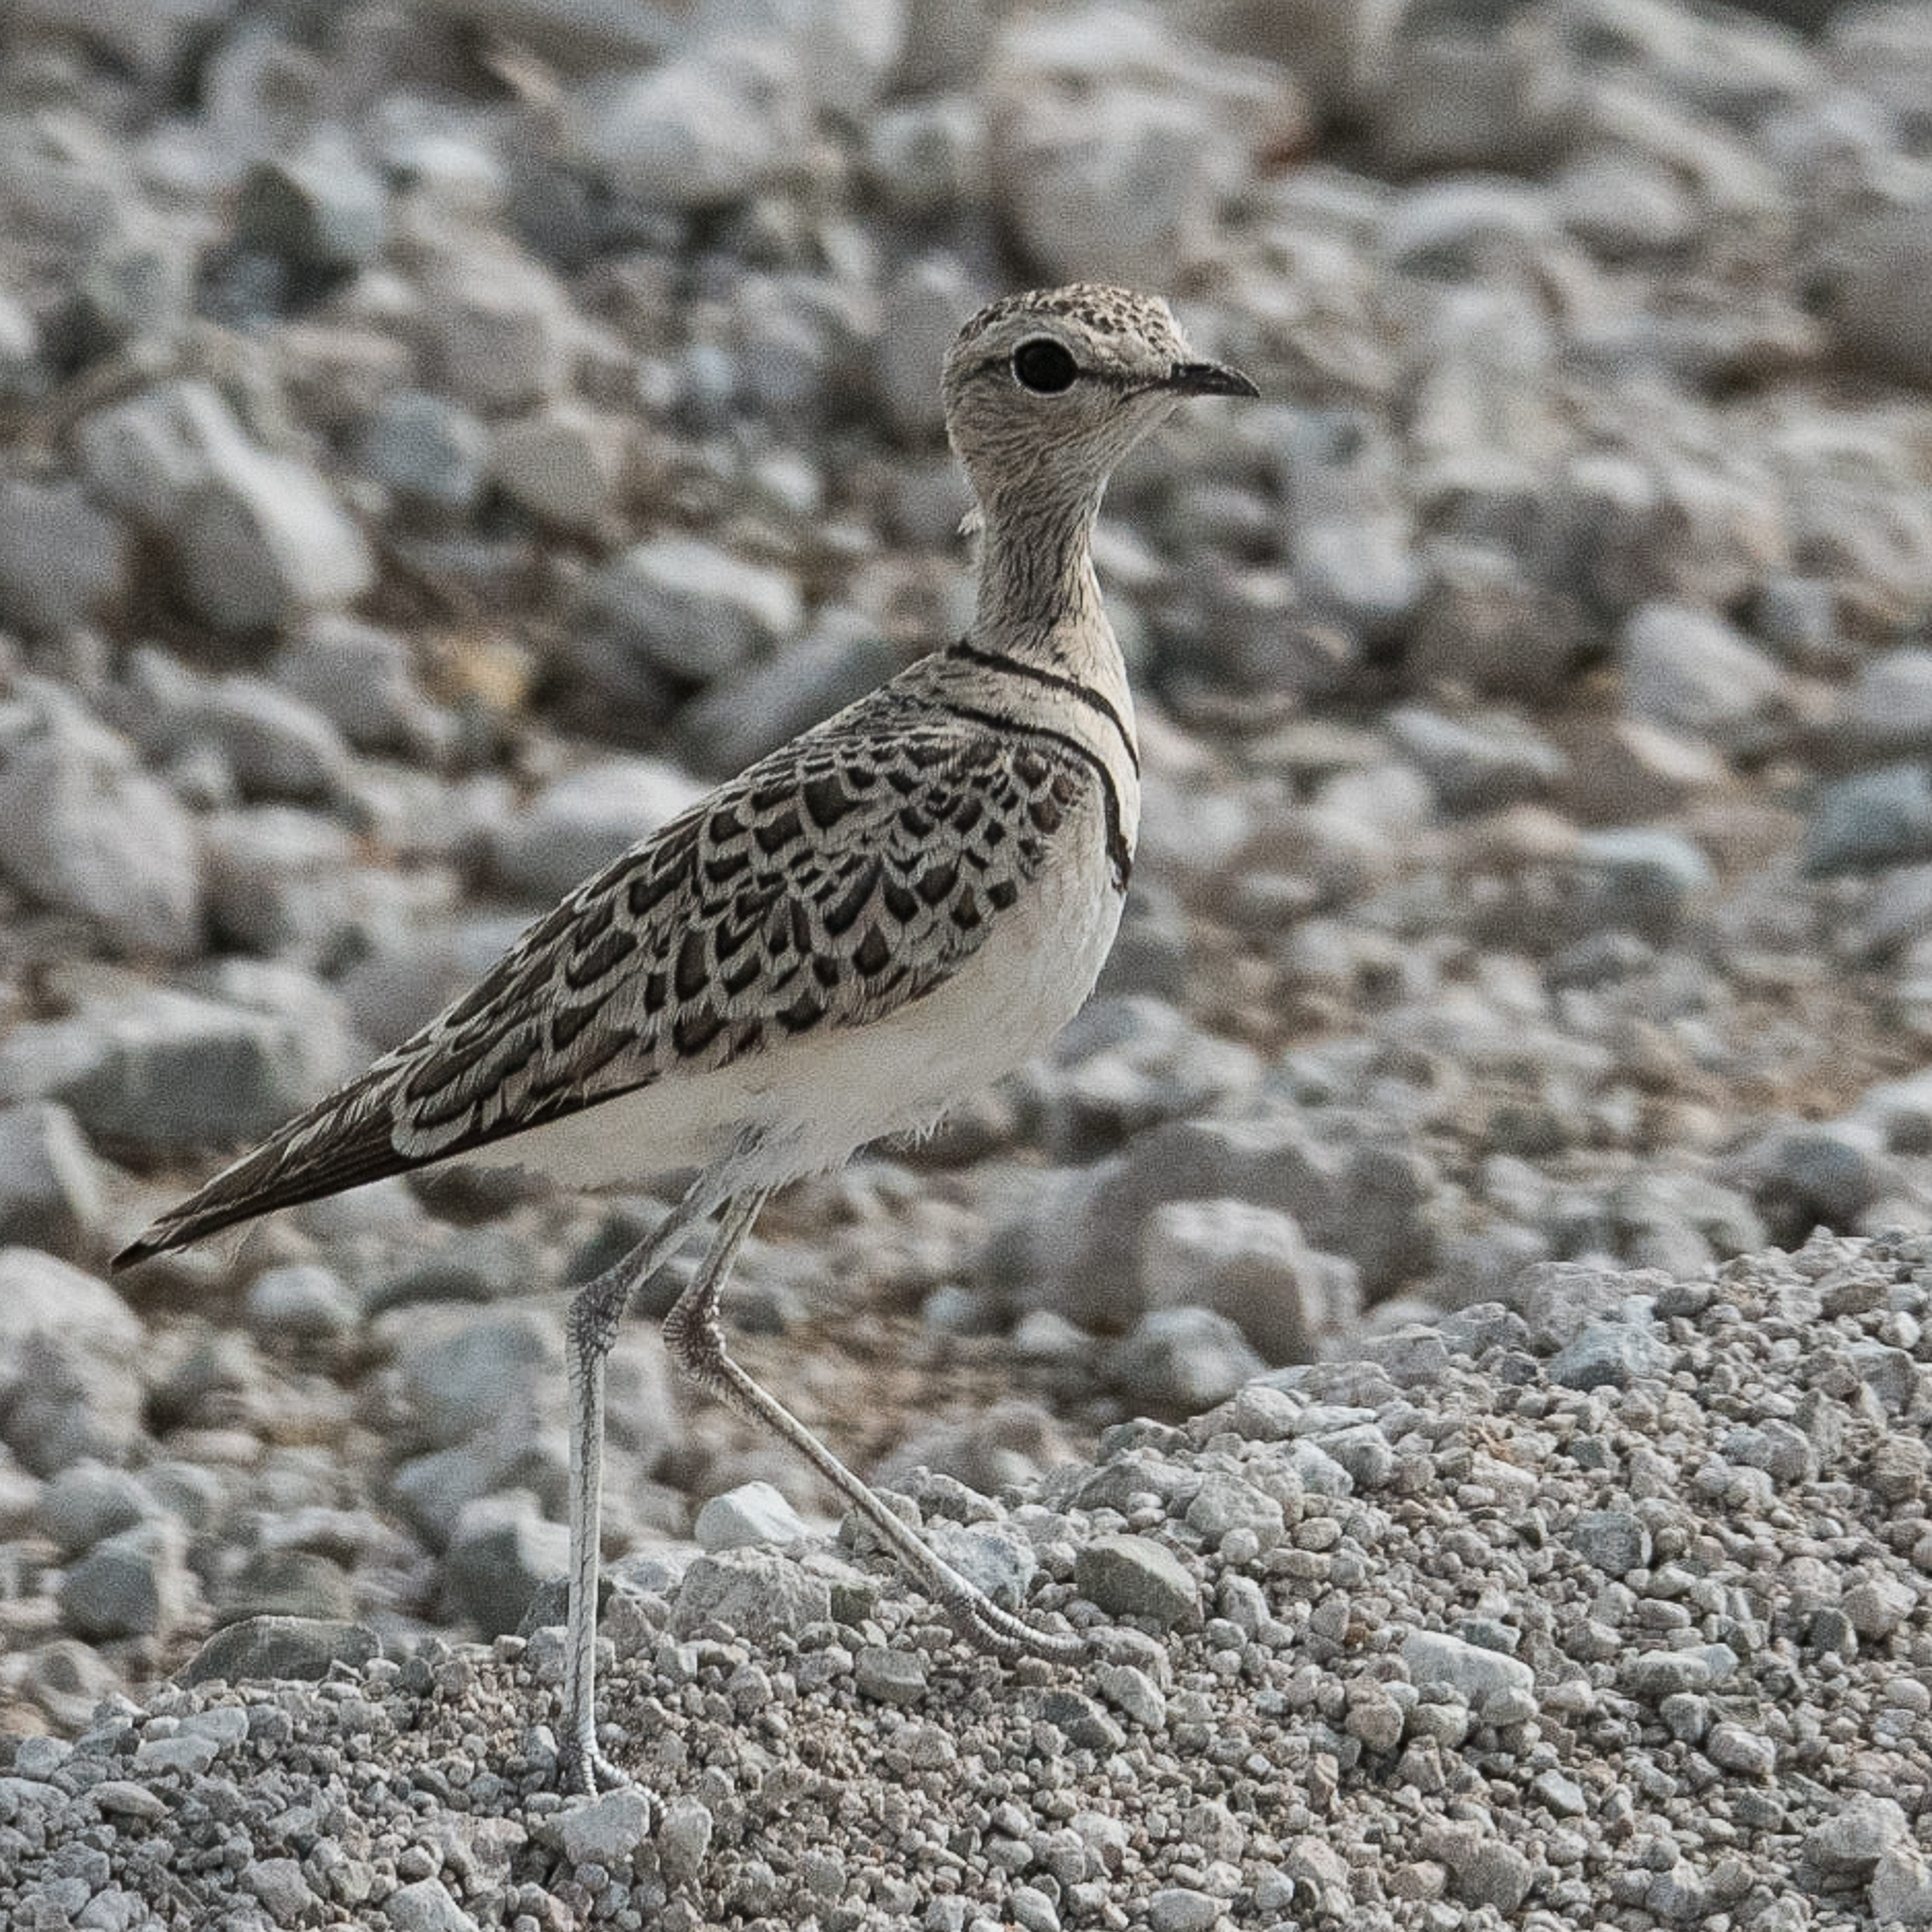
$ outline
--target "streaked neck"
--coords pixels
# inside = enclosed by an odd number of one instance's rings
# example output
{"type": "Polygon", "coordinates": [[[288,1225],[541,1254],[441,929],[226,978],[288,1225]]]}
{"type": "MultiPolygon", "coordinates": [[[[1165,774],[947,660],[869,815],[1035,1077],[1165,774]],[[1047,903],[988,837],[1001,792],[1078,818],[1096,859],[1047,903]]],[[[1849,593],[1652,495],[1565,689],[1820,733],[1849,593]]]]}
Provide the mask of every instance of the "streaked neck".
{"type": "Polygon", "coordinates": [[[1047,506],[1033,501],[1021,509],[997,502],[985,506],[980,545],[980,570],[973,635],[978,644],[1079,674],[1077,668],[1062,661],[1069,652],[1079,653],[1081,634],[1097,630],[1113,647],[1089,548],[1098,505],[1098,492],[1047,506]]]}

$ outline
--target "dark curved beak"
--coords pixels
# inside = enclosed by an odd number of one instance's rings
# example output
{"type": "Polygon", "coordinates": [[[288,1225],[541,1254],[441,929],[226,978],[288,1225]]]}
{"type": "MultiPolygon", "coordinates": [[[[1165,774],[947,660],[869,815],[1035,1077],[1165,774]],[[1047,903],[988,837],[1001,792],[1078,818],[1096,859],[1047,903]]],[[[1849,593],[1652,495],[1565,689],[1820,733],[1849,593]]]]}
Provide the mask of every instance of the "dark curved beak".
{"type": "Polygon", "coordinates": [[[1249,377],[1230,367],[1206,361],[1178,363],[1160,386],[1186,396],[1219,396],[1259,398],[1260,392],[1249,377]]]}

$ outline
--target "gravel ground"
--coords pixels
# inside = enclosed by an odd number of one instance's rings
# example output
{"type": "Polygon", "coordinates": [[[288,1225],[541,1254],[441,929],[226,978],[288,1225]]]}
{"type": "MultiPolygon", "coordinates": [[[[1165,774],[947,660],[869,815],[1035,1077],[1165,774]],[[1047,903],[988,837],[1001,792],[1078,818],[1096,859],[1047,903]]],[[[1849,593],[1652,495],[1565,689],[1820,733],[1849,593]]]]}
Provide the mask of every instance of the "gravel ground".
{"type": "Polygon", "coordinates": [[[0,1923],[82,1926],[647,1923],[1403,1926],[1932,1923],[1924,1270],[1932,1160],[1932,4],[1728,9],[1604,0],[1393,9],[1318,0],[1022,8],[983,0],[435,1],[19,0],[0,17],[0,1923]],[[834,1551],[827,1496],[726,1416],[680,1405],[645,1321],[613,1364],[613,1741],[672,1802],[653,1843],[626,1799],[570,1812],[542,1799],[563,1541],[563,1293],[665,1212],[651,1194],[584,1202],[495,1175],[380,1185],[109,1281],[105,1257],[222,1157],[414,1029],[581,873],[963,622],[967,575],[935,373],[958,322],[997,291],[1079,275],[1154,287],[1268,399],[1179,422],[1116,479],[1097,558],[1144,705],[1145,842],[1100,995],[1047,1058],[941,1131],[773,1203],[731,1294],[744,1358],[844,1455],[914,1500],[963,1563],[1041,1612],[1130,1631],[1084,1674],[979,1665],[864,1551],[834,1551]]]}

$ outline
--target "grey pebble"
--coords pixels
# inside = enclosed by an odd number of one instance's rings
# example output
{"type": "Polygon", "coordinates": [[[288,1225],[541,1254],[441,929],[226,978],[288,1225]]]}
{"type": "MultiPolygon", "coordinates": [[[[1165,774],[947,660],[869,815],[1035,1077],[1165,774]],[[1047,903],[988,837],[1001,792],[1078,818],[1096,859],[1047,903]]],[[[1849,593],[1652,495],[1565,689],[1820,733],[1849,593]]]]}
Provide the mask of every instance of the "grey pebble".
{"type": "MultiPolygon", "coordinates": [[[[671,1802],[658,1828],[656,1841],[666,1876],[674,1886],[689,1886],[700,1882],[714,1831],[714,1820],[710,1810],[698,1800],[686,1798],[671,1802]]],[[[613,1860],[599,1858],[598,1862],[612,1867],[613,1860]]]]}
{"type": "Polygon", "coordinates": [[[1146,1907],[1150,1932],[1212,1932],[1221,1918],[1221,1903],[1211,1895],[1189,1887],[1171,1886],[1159,1889],[1149,1898],[1146,1907]]]}
{"type": "Polygon", "coordinates": [[[64,1558],[71,1558],[90,1549],[105,1537],[132,1528],[157,1516],[154,1500],[135,1473],[86,1459],[66,1465],[42,1488],[36,1514],[38,1524],[64,1558]]]}
{"type": "MultiPolygon", "coordinates": [[[[651,1841],[653,1806],[649,1794],[635,1786],[575,1801],[564,1808],[556,1827],[565,1858],[573,1865],[596,1865],[614,1872],[629,1871],[639,1851],[651,1841]]],[[[680,1806],[677,1841],[681,1848],[690,1839],[699,1807],[680,1806]]],[[[703,1813],[702,1835],[708,1841],[711,1823],[708,1813],[703,1813]]],[[[660,1840],[660,1849],[668,1853],[670,1848],[660,1840]]],[[[671,1819],[667,1814],[662,1830],[670,1827],[671,1819]]]]}
{"type": "Polygon", "coordinates": [[[1128,1334],[1113,1346],[1106,1356],[1106,1371],[1137,1408],[1155,1412],[1195,1413],[1223,1401],[1267,1366],[1232,1320],[1206,1308],[1157,1308],[1142,1316],[1128,1334]]]}
{"type": "Polygon", "coordinates": [[[1197,1611],[1200,1600],[1198,1586],[1183,1563],[1160,1543],[1136,1535],[1102,1536],[1081,1546],[1076,1557],[1075,1583],[1079,1592],[1111,1615],[1143,1618],[1163,1629],[1171,1628],[1197,1611]]]}
{"type": "Polygon", "coordinates": [[[357,456],[363,469],[408,506],[423,506],[451,515],[469,511],[480,498],[486,482],[490,439],[487,426],[471,412],[447,396],[406,389],[383,397],[360,427],[357,456]]]}
{"type": "Polygon", "coordinates": [[[180,1674],[183,1684],[311,1681],[327,1677],[338,1664],[358,1669],[378,1654],[380,1646],[375,1632],[357,1623],[264,1614],[230,1623],[207,1640],[180,1674]]]}
{"type": "Polygon", "coordinates": [[[708,1500],[698,1513],[692,1532],[701,1547],[710,1552],[750,1544],[790,1542],[807,1534],[805,1523],[782,1492],[769,1482],[754,1481],[708,1500]]]}
{"type": "Polygon", "coordinates": [[[298,1342],[319,1342],[343,1336],[355,1328],[361,1315],[353,1293],[334,1270],[316,1262],[296,1262],[265,1270],[248,1285],[243,1313],[253,1330],[263,1338],[298,1342]]]}
{"type": "Polygon", "coordinates": [[[525,901],[547,903],[613,860],[695,800],[698,788],[672,767],[653,759],[612,759],[557,780],[500,827],[490,839],[489,864],[492,876],[505,891],[525,901]]]}
{"type": "Polygon", "coordinates": [[[260,1902],[277,1923],[298,1923],[304,1915],[313,1910],[318,1903],[304,1876],[300,1862],[293,1857],[274,1857],[250,1861],[238,1875],[241,1886],[260,1902]]]}
{"type": "Polygon", "coordinates": [[[568,1572],[568,1531],[562,1523],[543,1519],[533,1496],[520,1491],[478,1498],[464,1506],[454,1524],[443,1563],[443,1608],[451,1619],[477,1627],[486,1639],[519,1629],[533,1596],[546,1580],[568,1572]]]}
{"type": "Polygon", "coordinates": [[[1419,1687],[1430,1684],[1446,1684],[1474,1707],[1499,1692],[1534,1693],[1535,1673],[1530,1665],[1509,1655],[1440,1632],[1414,1630],[1402,1640],[1401,1654],[1411,1683],[1419,1687]]]}
{"type": "Polygon", "coordinates": [[[881,1702],[900,1705],[917,1703],[927,1695],[927,1675],[923,1659],[916,1654],[867,1645],[856,1654],[855,1682],[861,1694],[881,1702]]]}
{"type": "Polygon", "coordinates": [[[203,874],[190,819],[164,785],[139,767],[129,742],[86,717],[63,694],[42,687],[0,708],[0,874],[39,903],[78,915],[94,924],[112,949],[176,958],[198,951],[203,874]]]}
{"type": "Polygon", "coordinates": [[[1805,827],[1804,860],[1806,872],[1815,876],[1862,872],[1932,857],[1932,774],[1921,764],[1891,764],[1820,786],[1805,827]]]}
{"type": "Polygon", "coordinates": [[[477,1932],[477,1921],[459,1904],[443,1884],[433,1878],[426,1878],[397,1886],[380,1906],[393,1932],[477,1932]]]}
{"type": "Polygon", "coordinates": [[[831,1617],[832,1592],[825,1578],[769,1548],[753,1546],[700,1555],[687,1568],[672,1603],[672,1634],[686,1635],[711,1622],[758,1640],[787,1630],[795,1633],[809,1625],[831,1617]]]}
{"type": "Polygon", "coordinates": [[[105,1205],[99,1168],[71,1112],[56,1101],[40,1101],[0,1109],[0,1241],[79,1260],[97,1240],[105,1205]]]}
{"type": "Polygon", "coordinates": [[[1891,1797],[1855,1792],[1831,1815],[1821,1820],[1806,1833],[1802,1848],[1805,1857],[1817,1867],[1831,1873],[1868,1879],[1886,1852],[1910,1843],[1910,1828],[1901,1806],[1891,1797]]]}
{"type": "Polygon", "coordinates": [[[172,1635],[187,1614],[190,1584],[186,1564],[187,1543],[179,1524],[162,1518],[142,1522],[101,1538],[66,1571],[56,1593],[65,1626],[85,1639],[172,1635]]]}

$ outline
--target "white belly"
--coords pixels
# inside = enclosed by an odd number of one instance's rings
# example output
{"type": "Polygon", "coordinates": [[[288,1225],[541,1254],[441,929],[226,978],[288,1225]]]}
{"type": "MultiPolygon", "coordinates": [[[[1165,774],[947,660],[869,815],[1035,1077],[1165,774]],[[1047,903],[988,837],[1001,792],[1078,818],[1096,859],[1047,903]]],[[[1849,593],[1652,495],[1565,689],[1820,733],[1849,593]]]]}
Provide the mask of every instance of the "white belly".
{"type": "Polygon", "coordinates": [[[786,1039],[718,1071],[668,1075],[655,1083],[512,1137],[467,1159],[517,1166],[585,1189],[636,1183],[667,1170],[708,1166],[749,1139],[756,1148],[728,1173],[727,1191],[775,1185],[837,1167],[856,1148],[879,1136],[930,1127],[953,1102],[982,1089],[1040,1053],[1086,1001],[1113,941],[1123,900],[1110,881],[1096,825],[1085,863],[1049,869],[995,925],[986,941],[957,973],[929,995],[869,1023],[786,1039]]]}

